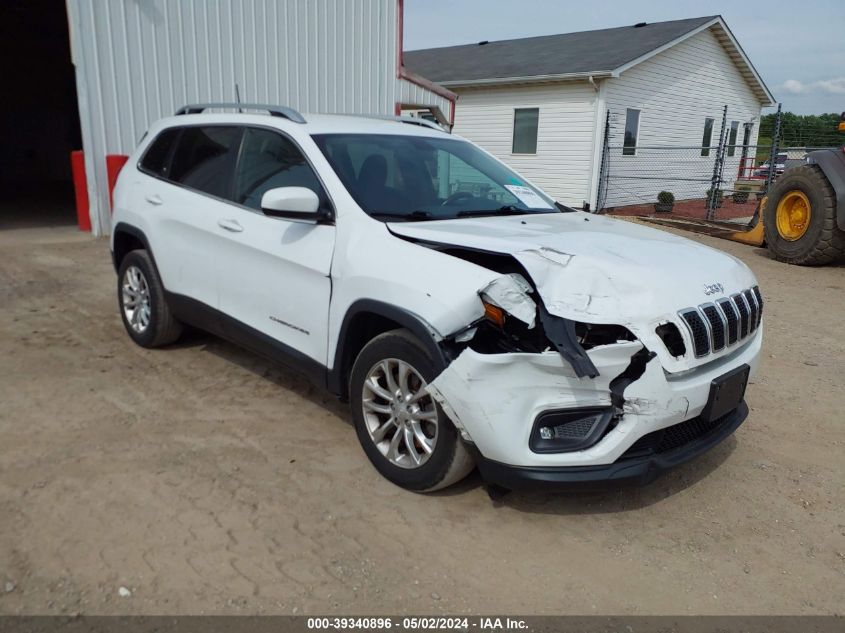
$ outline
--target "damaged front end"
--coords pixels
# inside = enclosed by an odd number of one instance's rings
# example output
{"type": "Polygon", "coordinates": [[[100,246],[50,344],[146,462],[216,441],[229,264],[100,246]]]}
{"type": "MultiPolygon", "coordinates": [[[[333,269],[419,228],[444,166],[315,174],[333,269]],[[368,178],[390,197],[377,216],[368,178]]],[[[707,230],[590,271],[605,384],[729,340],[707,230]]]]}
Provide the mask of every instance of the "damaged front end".
{"type": "MultiPolygon", "coordinates": [[[[624,325],[581,322],[551,313],[525,267],[514,257],[459,253],[462,257],[481,259],[502,275],[478,290],[481,307],[475,319],[439,342],[449,365],[427,388],[473,449],[486,480],[513,488],[525,481],[569,482],[626,479],[648,480],[658,472],[659,456],[648,454],[647,459],[629,460],[639,440],[668,427],[696,419],[708,401],[711,382],[727,369],[726,359],[676,378],[666,372],[654,353],[624,325]]],[[[744,418],[747,411],[742,402],[729,419],[719,421],[721,433],[730,433],[744,418]]],[[[755,365],[760,346],[757,340],[732,361],[755,365]]]]}

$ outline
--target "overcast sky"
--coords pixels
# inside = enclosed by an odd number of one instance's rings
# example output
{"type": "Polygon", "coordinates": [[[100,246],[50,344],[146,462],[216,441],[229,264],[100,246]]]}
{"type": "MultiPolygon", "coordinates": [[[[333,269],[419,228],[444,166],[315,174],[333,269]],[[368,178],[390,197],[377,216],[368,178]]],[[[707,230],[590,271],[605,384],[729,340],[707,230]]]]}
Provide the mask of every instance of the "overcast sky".
{"type": "Polygon", "coordinates": [[[845,0],[707,0],[652,0],[648,2],[621,0],[405,0],[404,38],[406,50],[588,30],[630,25],[643,21],[650,22],[721,14],[777,100],[781,101],[785,110],[803,114],[845,111],[845,0]]]}

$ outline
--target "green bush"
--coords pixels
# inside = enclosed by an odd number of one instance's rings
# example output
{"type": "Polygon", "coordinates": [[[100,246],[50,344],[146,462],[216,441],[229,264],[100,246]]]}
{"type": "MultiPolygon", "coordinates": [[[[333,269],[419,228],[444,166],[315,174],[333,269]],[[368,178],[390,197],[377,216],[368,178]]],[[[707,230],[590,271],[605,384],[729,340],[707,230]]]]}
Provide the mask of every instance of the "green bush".
{"type": "Polygon", "coordinates": [[[675,200],[674,196],[671,192],[667,191],[661,191],[657,196],[657,202],[664,204],[673,204],[675,200]]]}
{"type": "MultiPolygon", "coordinates": [[[[715,189],[715,201],[717,206],[720,206],[722,203],[724,195],[724,189],[715,189]]],[[[712,187],[706,191],[705,198],[706,201],[710,201],[711,197],[713,193],[713,189],[712,187]]]]}

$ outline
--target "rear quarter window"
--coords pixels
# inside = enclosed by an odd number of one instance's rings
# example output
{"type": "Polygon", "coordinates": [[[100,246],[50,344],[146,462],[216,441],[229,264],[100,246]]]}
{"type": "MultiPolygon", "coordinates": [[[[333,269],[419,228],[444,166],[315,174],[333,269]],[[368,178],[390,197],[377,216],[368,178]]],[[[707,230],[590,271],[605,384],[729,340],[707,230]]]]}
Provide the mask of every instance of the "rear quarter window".
{"type": "Polygon", "coordinates": [[[171,128],[163,131],[154,139],[145,152],[140,162],[140,166],[142,170],[158,177],[167,178],[170,166],[170,160],[173,148],[175,143],[178,138],[180,130],[179,128],[171,128]]]}
{"type": "Polygon", "coordinates": [[[233,155],[240,138],[240,128],[233,126],[207,126],[203,127],[187,127],[183,129],[172,158],[168,179],[175,183],[221,198],[228,198],[230,193],[234,164],[233,155]]]}

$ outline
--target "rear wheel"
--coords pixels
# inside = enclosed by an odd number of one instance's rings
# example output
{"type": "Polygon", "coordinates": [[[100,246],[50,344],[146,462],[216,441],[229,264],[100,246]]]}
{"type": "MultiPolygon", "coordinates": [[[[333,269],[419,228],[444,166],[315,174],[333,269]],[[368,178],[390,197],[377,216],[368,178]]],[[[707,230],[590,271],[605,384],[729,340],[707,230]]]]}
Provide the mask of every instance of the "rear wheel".
{"type": "Polygon", "coordinates": [[[118,298],[122,319],[127,332],[134,342],[144,347],[157,347],[177,341],[182,332],[182,324],[174,318],[165,299],[164,290],[154,265],[146,250],[133,250],[125,256],[119,268],[118,279],[118,298]]]}
{"type": "Polygon", "coordinates": [[[788,170],[776,182],[767,198],[764,214],[764,225],[767,247],[776,259],[792,264],[805,265],[820,265],[832,263],[845,256],[845,233],[836,226],[836,195],[820,168],[815,165],[805,165],[788,170]]]}
{"type": "Polygon", "coordinates": [[[371,462],[382,475],[395,484],[413,491],[432,491],[444,488],[464,478],[472,469],[474,464],[456,429],[425,388],[439,373],[435,363],[420,342],[408,330],[395,330],[378,336],[366,345],[356,360],[351,373],[349,389],[351,406],[358,438],[371,462]]]}

